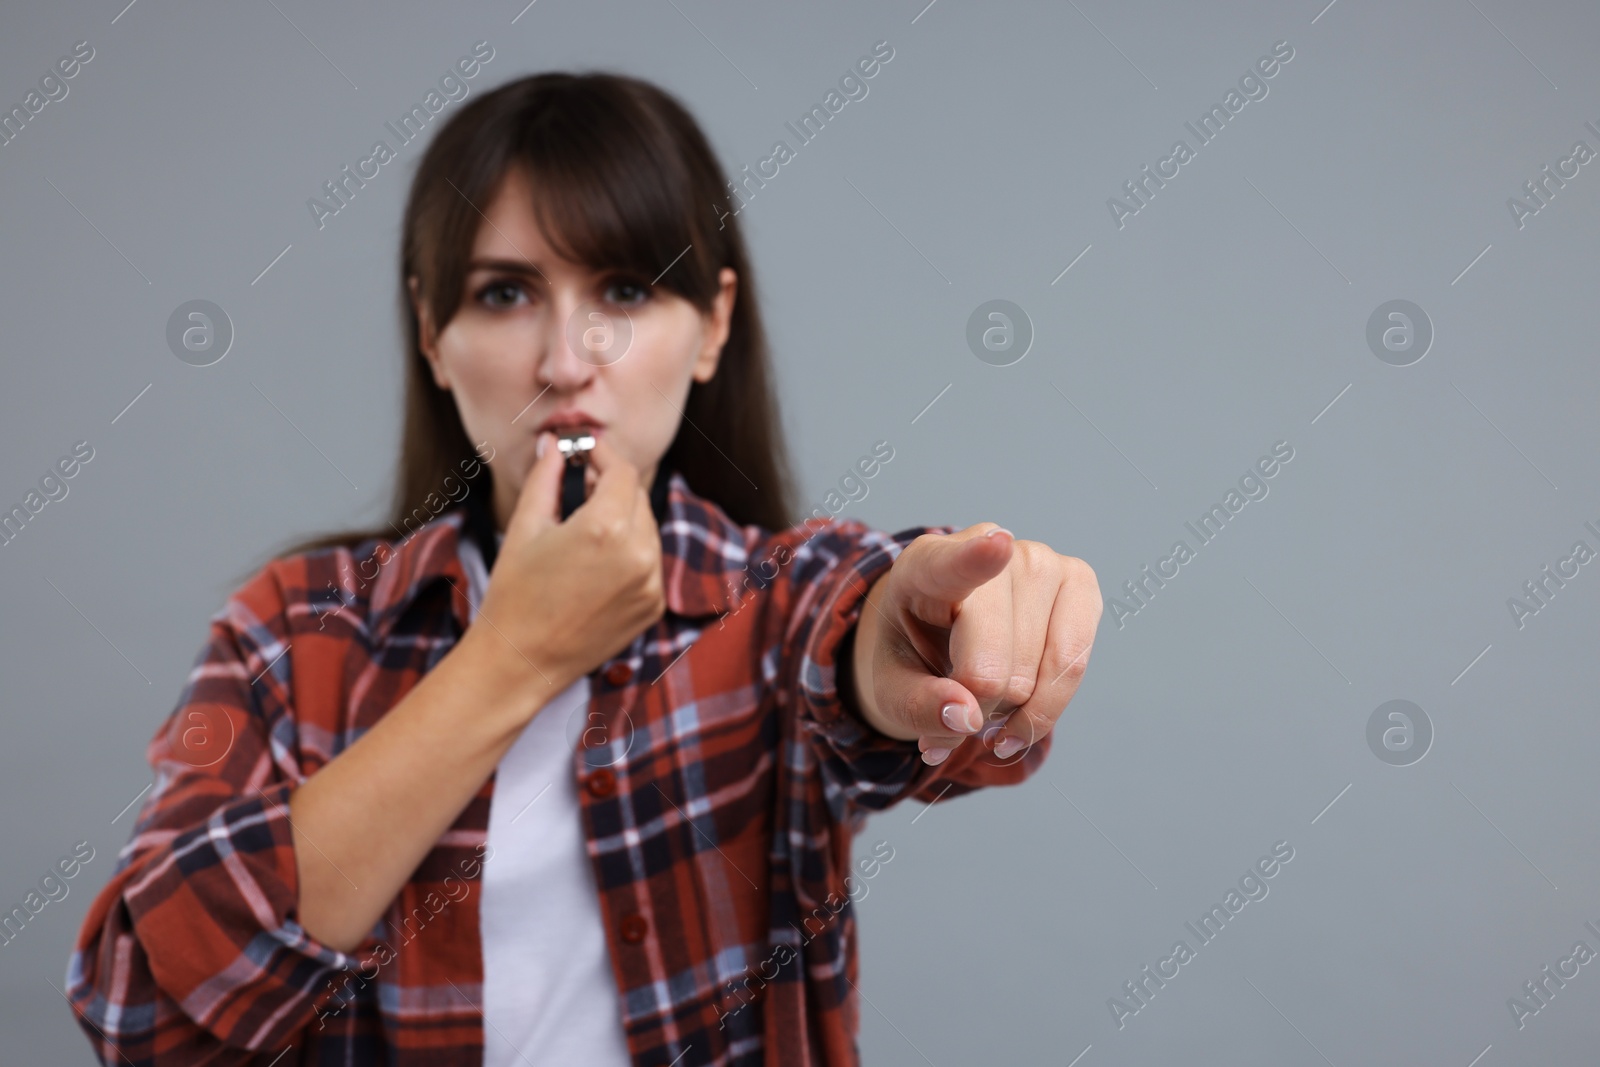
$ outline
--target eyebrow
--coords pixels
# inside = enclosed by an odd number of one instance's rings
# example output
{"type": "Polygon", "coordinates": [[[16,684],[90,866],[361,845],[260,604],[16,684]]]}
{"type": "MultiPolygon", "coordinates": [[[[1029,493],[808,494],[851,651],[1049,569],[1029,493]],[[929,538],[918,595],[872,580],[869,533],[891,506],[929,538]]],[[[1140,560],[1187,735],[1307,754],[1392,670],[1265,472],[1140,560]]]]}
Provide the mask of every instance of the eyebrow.
{"type": "Polygon", "coordinates": [[[474,258],[467,263],[467,271],[490,271],[537,276],[542,279],[546,278],[544,272],[535,264],[520,260],[506,259],[490,259],[474,258]]]}

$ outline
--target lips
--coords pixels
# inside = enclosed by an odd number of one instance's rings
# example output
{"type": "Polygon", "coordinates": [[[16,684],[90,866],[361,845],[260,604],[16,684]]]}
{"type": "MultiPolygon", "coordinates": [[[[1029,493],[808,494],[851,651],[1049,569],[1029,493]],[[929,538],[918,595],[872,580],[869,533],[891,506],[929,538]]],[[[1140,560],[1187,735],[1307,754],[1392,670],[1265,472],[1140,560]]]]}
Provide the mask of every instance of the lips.
{"type": "Polygon", "coordinates": [[[595,434],[601,427],[601,422],[583,412],[568,411],[555,413],[545,419],[538,427],[537,432],[547,431],[558,434],[565,431],[585,430],[595,434]]]}

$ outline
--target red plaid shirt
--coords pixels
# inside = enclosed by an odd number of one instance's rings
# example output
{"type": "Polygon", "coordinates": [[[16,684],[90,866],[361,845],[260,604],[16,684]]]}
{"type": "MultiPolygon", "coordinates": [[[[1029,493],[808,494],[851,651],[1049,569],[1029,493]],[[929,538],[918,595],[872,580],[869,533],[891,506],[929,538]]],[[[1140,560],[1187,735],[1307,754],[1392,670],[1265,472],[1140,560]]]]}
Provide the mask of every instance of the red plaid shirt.
{"type": "MultiPolygon", "coordinates": [[[[573,764],[628,1045],[638,1067],[771,1064],[792,1067],[857,1064],[856,930],[852,900],[868,866],[852,871],[852,837],[870,814],[911,796],[925,803],[1027,778],[1047,756],[1049,737],[1003,765],[977,741],[964,744],[939,767],[922,763],[915,741],[892,740],[865,725],[835,670],[869,587],[912,539],[930,527],[886,535],[853,520],[815,522],[779,533],[738,525],[673,472],[658,497],[667,613],[592,675],[588,724],[603,723],[599,747],[575,746],[573,764]]],[[[290,793],[380,719],[452,647],[468,624],[467,578],[457,552],[467,511],[453,508],[403,539],[305,553],[270,562],[221,608],[174,711],[147,748],[156,779],[111,879],[90,906],[66,975],[74,1010],[102,1062],[146,1065],[467,1065],[483,1059],[482,966],[477,890],[494,776],[429,852],[367,939],[348,955],[318,942],[297,923],[297,872],[287,811],[290,793]]]]}

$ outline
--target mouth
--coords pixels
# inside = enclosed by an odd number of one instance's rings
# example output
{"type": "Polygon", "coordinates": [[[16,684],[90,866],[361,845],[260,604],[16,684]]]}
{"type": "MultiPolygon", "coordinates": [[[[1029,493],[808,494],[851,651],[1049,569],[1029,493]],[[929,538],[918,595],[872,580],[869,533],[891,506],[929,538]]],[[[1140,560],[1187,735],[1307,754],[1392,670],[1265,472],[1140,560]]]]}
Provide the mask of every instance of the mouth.
{"type": "Polygon", "coordinates": [[[602,429],[599,421],[585,414],[577,412],[564,412],[555,414],[545,419],[536,429],[535,433],[547,431],[559,435],[565,433],[584,432],[598,437],[602,429]]]}

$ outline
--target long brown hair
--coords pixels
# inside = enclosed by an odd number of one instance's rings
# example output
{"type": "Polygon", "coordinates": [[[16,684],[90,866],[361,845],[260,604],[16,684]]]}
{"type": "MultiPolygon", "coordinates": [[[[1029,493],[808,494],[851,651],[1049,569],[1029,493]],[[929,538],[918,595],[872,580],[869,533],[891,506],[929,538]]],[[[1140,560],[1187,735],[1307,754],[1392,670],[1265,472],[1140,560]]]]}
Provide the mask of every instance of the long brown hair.
{"type": "Polygon", "coordinates": [[[377,527],[328,533],[291,544],[273,554],[280,556],[371,539],[398,539],[416,528],[418,515],[432,517],[450,510],[437,504],[478,458],[450,394],[435,383],[419,346],[419,325],[408,289],[413,275],[440,331],[460,307],[471,250],[487,203],[511,167],[525,168],[535,192],[534,214],[548,242],[561,256],[591,268],[639,274],[708,312],[722,266],[737,272],[738,288],[727,340],[712,380],[691,383],[679,429],[660,464],[681,473],[695,492],[715,502],[736,522],[778,530],[791,526],[792,478],[773,389],[769,355],[747,250],[730,202],[727,179],[697,122],[673,96],[646,81],[617,74],[550,72],[517,79],[476,98],[440,129],[419,163],[409,191],[401,241],[399,292],[405,349],[405,410],[400,459],[388,521],[377,527]]]}

